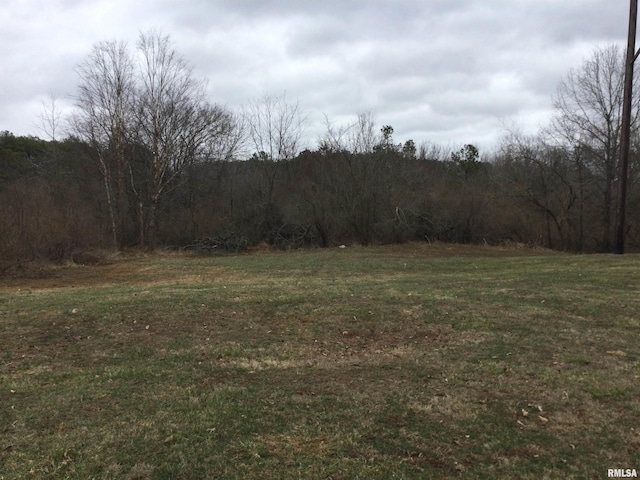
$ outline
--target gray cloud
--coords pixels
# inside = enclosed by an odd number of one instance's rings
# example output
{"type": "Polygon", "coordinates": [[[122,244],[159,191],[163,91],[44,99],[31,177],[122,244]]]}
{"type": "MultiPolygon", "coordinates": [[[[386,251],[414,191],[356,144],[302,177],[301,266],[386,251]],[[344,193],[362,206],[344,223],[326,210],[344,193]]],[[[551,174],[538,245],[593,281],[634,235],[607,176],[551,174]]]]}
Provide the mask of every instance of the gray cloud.
{"type": "Polygon", "coordinates": [[[78,82],[75,69],[98,40],[115,39],[134,45],[139,33],[155,27],[172,36],[176,48],[194,67],[196,74],[207,79],[212,100],[236,108],[265,92],[298,100],[309,116],[309,143],[324,131],[323,113],[336,122],[347,121],[361,111],[372,111],[380,124],[393,124],[397,140],[429,141],[446,144],[476,143],[488,149],[497,143],[506,123],[516,122],[531,133],[550,118],[552,94],[563,75],[583,61],[595,47],[611,43],[624,44],[629,3],[624,0],[331,0],[320,1],[302,0],[138,0],[82,0],[5,0],[0,7],[0,129],[20,134],[41,134],[33,129],[42,102],[50,92],[64,100],[62,105],[69,107],[78,82]]]}

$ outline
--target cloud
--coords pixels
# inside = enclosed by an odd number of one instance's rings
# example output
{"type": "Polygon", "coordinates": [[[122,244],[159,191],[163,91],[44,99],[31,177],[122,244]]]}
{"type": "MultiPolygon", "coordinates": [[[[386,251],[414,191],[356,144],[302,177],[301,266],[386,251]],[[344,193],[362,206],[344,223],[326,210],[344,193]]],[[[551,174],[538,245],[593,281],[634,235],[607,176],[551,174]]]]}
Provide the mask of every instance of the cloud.
{"type": "Polygon", "coordinates": [[[177,49],[193,65],[196,75],[207,79],[211,100],[235,109],[265,93],[297,99],[308,114],[310,142],[323,132],[325,113],[331,120],[346,122],[360,112],[372,111],[380,123],[394,125],[396,139],[459,144],[477,142],[488,149],[497,144],[505,123],[517,122],[533,133],[551,113],[551,99],[561,78],[588,57],[596,46],[625,42],[628,10],[626,2],[606,0],[382,0],[142,0],[135,2],[123,0],[5,0],[0,7],[0,55],[4,58],[0,75],[0,129],[22,134],[34,133],[32,126],[42,101],[50,92],[69,101],[79,83],[75,70],[96,42],[107,39],[123,40],[134,46],[139,33],[155,27],[170,35],[177,49]]]}

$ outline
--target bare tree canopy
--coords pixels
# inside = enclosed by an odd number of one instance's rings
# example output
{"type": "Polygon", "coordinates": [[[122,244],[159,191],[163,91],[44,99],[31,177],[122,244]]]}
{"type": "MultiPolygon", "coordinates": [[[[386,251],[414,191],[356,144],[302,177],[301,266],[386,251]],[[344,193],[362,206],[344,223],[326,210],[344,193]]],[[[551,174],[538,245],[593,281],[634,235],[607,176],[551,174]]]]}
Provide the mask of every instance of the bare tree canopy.
{"type": "Polygon", "coordinates": [[[126,44],[115,42],[102,42],[95,45],[91,54],[79,67],[81,82],[76,100],[77,111],[73,123],[75,133],[99,151],[98,164],[104,179],[107,202],[110,206],[114,244],[121,244],[122,228],[118,228],[118,218],[124,216],[127,209],[125,188],[128,184],[137,204],[139,244],[143,246],[154,239],[158,203],[186,168],[198,162],[215,159],[229,159],[237,149],[241,138],[237,122],[233,115],[223,107],[210,103],[207,99],[205,82],[194,77],[192,67],[173,49],[169,36],[156,31],[141,34],[137,46],[137,68],[126,44]]]}
{"type": "MultiPolygon", "coordinates": [[[[78,69],[80,81],[75,100],[72,137],[57,141],[59,116],[54,98],[43,106],[42,129],[54,141],[15,137],[9,132],[0,132],[0,200],[6,208],[0,210],[0,223],[10,232],[0,240],[0,250],[21,255],[61,259],[80,245],[198,248],[239,249],[264,242],[282,249],[316,245],[388,243],[419,240],[495,244],[512,242],[572,251],[611,251],[620,141],[623,88],[622,54],[616,46],[599,48],[563,78],[554,97],[555,115],[551,124],[532,136],[513,130],[501,149],[490,154],[469,143],[444,148],[424,139],[395,141],[396,129],[388,123],[378,123],[371,112],[357,114],[348,121],[327,119],[315,149],[304,144],[306,119],[298,101],[265,94],[235,113],[211,101],[211,90],[174,48],[170,37],[152,29],[131,46],[115,41],[97,42],[78,69]]],[[[624,233],[631,248],[640,251],[640,133],[637,128],[633,132],[629,168],[629,209],[624,233]]],[[[633,117],[638,117],[640,95],[635,97],[633,117]]]]}
{"type": "Polygon", "coordinates": [[[306,120],[298,102],[288,103],[285,95],[277,97],[266,94],[260,98],[252,100],[245,109],[244,114],[250,148],[254,149],[254,153],[266,155],[268,159],[275,161],[285,160],[294,158],[301,149],[306,120]]]}
{"type": "Polygon", "coordinates": [[[114,247],[122,247],[124,218],[126,209],[125,178],[129,162],[126,152],[126,146],[129,140],[133,123],[136,89],[134,65],[126,45],[121,42],[105,41],[94,45],[91,54],[79,67],[78,71],[81,81],[76,98],[76,112],[72,119],[72,129],[75,134],[92,146],[97,154],[96,160],[104,181],[105,192],[111,225],[114,247]]]}
{"type": "Polygon", "coordinates": [[[50,93],[46,101],[42,101],[38,127],[50,140],[55,142],[58,138],[58,136],[62,123],[62,113],[58,105],[58,98],[55,94],[50,93]]]}
{"type": "Polygon", "coordinates": [[[380,141],[380,137],[376,132],[376,125],[375,118],[372,112],[362,112],[357,115],[357,119],[354,122],[344,126],[334,127],[328,118],[325,117],[326,133],[319,140],[320,148],[336,151],[346,150],[355,154],[373,152],[374,148],[380,141]]]}
{"type": "MultiPolygon", "coordinates": [[[[556,138],[560,143],[580,150],[579,161],[592,172],[600,178],[599,187],[601,194],[601,213],[605,227],[603,233],[602,243],[605,250],[609,250],[612,234],[612,220],[614,209],[616,174],[619,155],[624,77],[624,55],[615,44],[605,47],[597,48],[589,58],[578,68],[570,70],[565,79],[561,81],[553,101],[556,113],[547,132],[551,138],[556,138]]],[[[634,99],[632,118],[635,130],[637,124],[640,97],[634,99]]]]}

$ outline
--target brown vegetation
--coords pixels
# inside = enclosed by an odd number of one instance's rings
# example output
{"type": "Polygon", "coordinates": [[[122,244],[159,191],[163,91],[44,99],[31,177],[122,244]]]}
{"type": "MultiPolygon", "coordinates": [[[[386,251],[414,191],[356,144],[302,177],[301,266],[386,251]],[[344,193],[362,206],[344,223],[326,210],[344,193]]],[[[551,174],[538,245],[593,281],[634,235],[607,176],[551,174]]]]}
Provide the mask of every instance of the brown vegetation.
{"type": "MultiPolygon", "coordinates": [[[[554,100],[556,114],[551,125],[534,138],[511,133],[495,152],[480,152],[471,144],[449,152],[434,145],[394,142],[392,126],[377,127],[371,115],[361,113],[353,124],[336,127],[327,120],[327,130],[315,150],[299,150],[305,117],[298,104],[267,96],[253,102],[241,118],[205,100],[202,86],[166,38],[154,32],[141,36],[139,48],[148,61],[146,79],[135,78],[127,48],[115,42],[99,43],[81,68],[82,80],[73,135],[62,142],[0,134],[0,223],[4,230],[0,242],[0,271],[25,261],[73,259],[74,254],[111,244],[121,250],[131,247],[165,247],[206,252],[237,252],[263,243],[279,249],[342,245],[398,244],[414,241],[493,245],[509,243],[574,252],[608,252],[612,247],[622,77],[620,53],[614,46],[599,50],[580,68],[569,72],[554,100]],[[148,97],[157,90],[145,82],[168,81],[167,96],[148,97]]],[[[640,165],[635,142],[629,171],[626,240],[630,251],[640,249],[640,165]]]]}

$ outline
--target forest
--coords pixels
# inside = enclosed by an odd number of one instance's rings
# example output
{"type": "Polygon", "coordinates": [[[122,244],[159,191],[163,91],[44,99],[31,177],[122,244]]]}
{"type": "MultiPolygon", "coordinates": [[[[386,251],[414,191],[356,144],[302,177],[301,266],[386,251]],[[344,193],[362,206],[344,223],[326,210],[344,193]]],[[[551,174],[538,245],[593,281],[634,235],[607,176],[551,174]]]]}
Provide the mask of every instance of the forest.
{"type": "MultiPolygon", "coordinates": [[[[21,262],[74,260],[93,250],[165,247],[209,252],[238,251],[263,243],[282,249],[409,242],[454,242],[496,245],[508,243],[575,252],[611,252],[614,235],[624,68],[622,51],[614,45],[597,48],[583,64],[567,72],[553,97],[554,117],[534,136],[508,131],[494,152],[481,152],[472,144],[448,149],[425,140],[395,142],[393,125],[378,124],[372,113],[355,113],[353,124],[335,125],[329,118],[315,148],[302,148],[306,117],[299,102],[267,94],[251,101],[238,113],[208,99],[204,81],[196,78],[186,60],[175,51],[169,37],[153,32],[142,34],[134,52],[121,42],[107,41],[96,44],[78,70],[79,84],[73,114],[64,119],[56,112],[54,101],[43,114],[43,136],[14,136],[10,131],[0,132],[0,272],[21,262]]],[[[636,97],[633,109],[633,128],[628,183],[625,239],[629,252],[640,249],[640,195],[636,97]]]]}

